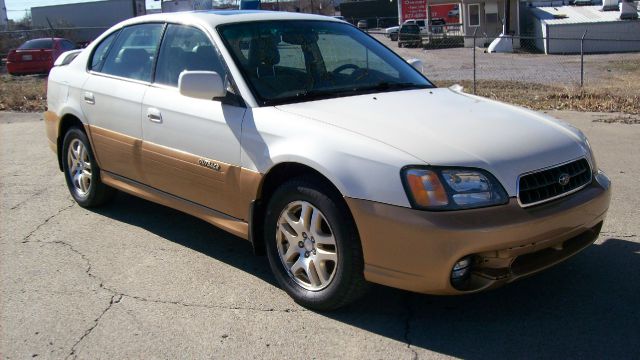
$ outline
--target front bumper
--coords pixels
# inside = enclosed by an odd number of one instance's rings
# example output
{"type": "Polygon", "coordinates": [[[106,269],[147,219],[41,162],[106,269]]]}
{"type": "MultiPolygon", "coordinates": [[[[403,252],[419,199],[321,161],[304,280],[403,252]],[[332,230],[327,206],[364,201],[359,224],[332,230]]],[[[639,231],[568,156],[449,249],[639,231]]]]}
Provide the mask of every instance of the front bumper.
{"type": "Polygon", "coordinates": [[[412,291],[433,294],[459,294],[476,292],[499,286],[547,268],[562,261],[575,254],[596,240],[610,202],[610,182],[604,173],[598,173],[590,185],[578,192],[545,204],[529,208],[522,208],[514,198],[506,205],[461,211],[439,212],[424,211],[350,198],[346,199],[355,220],[361,239],[365,263],[365,278],[372,282],[412,291]],[[451,271],[455,263],[465,256],[473,256],[474,269],[470,279],[462,289],[453,286],[450,279],[451,271]]]}

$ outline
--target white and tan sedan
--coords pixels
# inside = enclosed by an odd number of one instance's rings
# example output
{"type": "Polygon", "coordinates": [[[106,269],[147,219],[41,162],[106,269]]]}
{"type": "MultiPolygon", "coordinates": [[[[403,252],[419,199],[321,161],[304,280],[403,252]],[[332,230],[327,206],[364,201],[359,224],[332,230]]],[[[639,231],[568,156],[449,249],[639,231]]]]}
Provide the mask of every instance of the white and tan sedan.
{"type": "Polygon", "coordinates": [[[256,252],[266,252],[276,280],[298,303],[313,309],[331,309],[344,305],[361,295],[369,282],[430,294],[465,294],[489,289],[535,273],[570,257],[596,241],[610,202],[610,181],[597,167],[588,141],[579,130],[538,113],[449,89],[435,87],[422,73],[368,35],[338,19],[313,15],[252,11],[157,14],[130,19],[109,29],[86,49],[61,55],[49,77],[46,131],[73,198],[84,208],[105,204],[119,190],[189,213],[251,242],[256,252]]]}

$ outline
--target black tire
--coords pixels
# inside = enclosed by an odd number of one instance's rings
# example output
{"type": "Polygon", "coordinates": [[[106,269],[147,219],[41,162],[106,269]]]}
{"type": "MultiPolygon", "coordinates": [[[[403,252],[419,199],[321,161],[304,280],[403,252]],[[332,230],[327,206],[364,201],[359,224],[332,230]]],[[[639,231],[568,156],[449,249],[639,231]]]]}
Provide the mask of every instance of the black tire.
{"type": "Polygon", "coordinates": [[[367,290],[367,284],[363,274],[364,264],[361,245],[355,224],[348,208],[337,192],[328,185],[311,177],[306,176],[291,180],[281,185],[269,200],[265,215],[264,238],[270,266],[280,286],[299,304],[310,309],[323,311],[332,310],[343,306],[357,299],[367,290]],[[308,202],[321,212],[331,228],[336,244],[336,248],[339,255],[333,278],[325,288],[315,291],[306,289],[294,280],[280,258],[276,241],[276,230],[280,215],[289,204],[298,201],[308,202]]]}
{"type": "Polygon", "coordinates": [[[399,48],[402,48],[403,47],[403,43],[402,42],[398,40],[398,44],[397,42],[399,48]]]}
{"type": "Polygon", "coordinates": [[[100,176],[100,170],[93,154],[90,143],[84,131],[76,127],[72,127],[66,132],[63,142],[61,155],[63,170],[68,188],[75,201],[81,206],[87,208],[100,206],[112,200],[116,194],[116,190],[102,183],[100,176]],[[91,174],[88,189],[84,194],[74,185],[69,168],[69,148],[72,143],[77,144],[76,140],[80,142],[86,150],[86,154],[91,165],[90,169],[91,174]]]}
{"type": "Polygon", "coordinates": [[[390,35],[390,40],[393,41],[397,41],[398,39],[398,35],[393,33],[391,34],[390,35]]]}

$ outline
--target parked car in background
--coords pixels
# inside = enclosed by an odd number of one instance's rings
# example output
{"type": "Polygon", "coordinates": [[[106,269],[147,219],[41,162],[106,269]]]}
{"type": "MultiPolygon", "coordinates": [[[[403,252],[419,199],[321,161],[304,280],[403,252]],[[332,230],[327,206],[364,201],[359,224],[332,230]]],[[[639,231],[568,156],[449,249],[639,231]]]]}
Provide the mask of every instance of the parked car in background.
{"type": "Polygon", "coordinates": [[[459,17],[459,5],[455,5],[455,7],[451,10],[448,11],[448,17],[459,17]]]}
{"type": "MultiPolygon", "coordinates": [[[[370,282],[428,294],[469,294],[494,288],[533,274],[573,256],[597,240],[611,199],[609,178],[599,171],[588,141],[579,130],[540,113],[447,88],[437,88],[418,69],[419,61],[406,61],[366,33],[345,22],[321,15],[260,11],[216,11],[149,15],[126,20],[105,32],[84,50],[63,54],[49,74],[45,126],[49,144],[74,200],[82,207],[97,207],[113,198],[116,189],[189,213],[249,241],[257,253],[265,252],[277,283],[298,303],[316,310],[336,309],[362,295],[370,282]]],[[[401,27],[400,42],[421,32],[416,24],[401,27]]],[[[549,277],[573,278],[570,266],[549,277]]],[[[212,247],[224,245],[211,238],[212,247]]],[[[544,287],[544,280],[529,285],[544,287]]],[[[582,292],[590,291],[586,281],[582,292]]]]}
{"type": "Polygon", "coordinates": [[[419,25],[411,24],[404,24],[399,28],[398,39],[398,47],[409,46],[417,47],[421,45],[422,37],[419,25]]]}
{"type": "Polygon", "coordinates": [[[10,51],[7,57],[7,70],[9,74],[14,75],[39,74],[45,74],[49,72],[58,56],[67,51],[76,49],[77,45],[68,39],[60,38],[40,38],[26,41],[19,48],[10,51]]]}
{"type": "Polygon", "coordinates": [[[396,26],[390,27],[385,29],[385,36],[389,37],[392,41],[396,41],[398,38],[398,33],[401,25],[417,25],[420,29],[420,33],[428,33],[428,28],[426,24],[426,20],[422,19],[410,19],[403,22],[400,26],[396,26]]]}
{"type": "Polygon", "coordinates": [[[368,24],[367,20],[359,20],[357,23],[357,27],[362,30],[366,30],[368,28],[368,24]]]}

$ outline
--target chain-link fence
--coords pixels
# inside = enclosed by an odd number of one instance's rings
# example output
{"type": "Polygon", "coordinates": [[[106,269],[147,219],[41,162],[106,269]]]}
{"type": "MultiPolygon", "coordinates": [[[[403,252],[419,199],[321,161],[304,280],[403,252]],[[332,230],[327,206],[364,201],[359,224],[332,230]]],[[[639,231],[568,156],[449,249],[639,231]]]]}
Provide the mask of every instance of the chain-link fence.
{"type": "Polygon", "coordinates": [[[489,53],[489,45],[495,37],[479,33],[474,37],[444,28],[420,35],[420,46],[405,42],[395,34],[386,32],[382,29],[370,29],[369,33],[405,58],[416,58],[422,61],[424,74],[439,86],[464,85],[465,91],[539,109],[550,108],[573,108],[581,110],[622,111],[640,114],[640,40],[621,39],[619,34],[588,34],[575,38],[555,38],[531,36],[513,36],[505,39],[513,49],[511,53],[489,53]]]}

